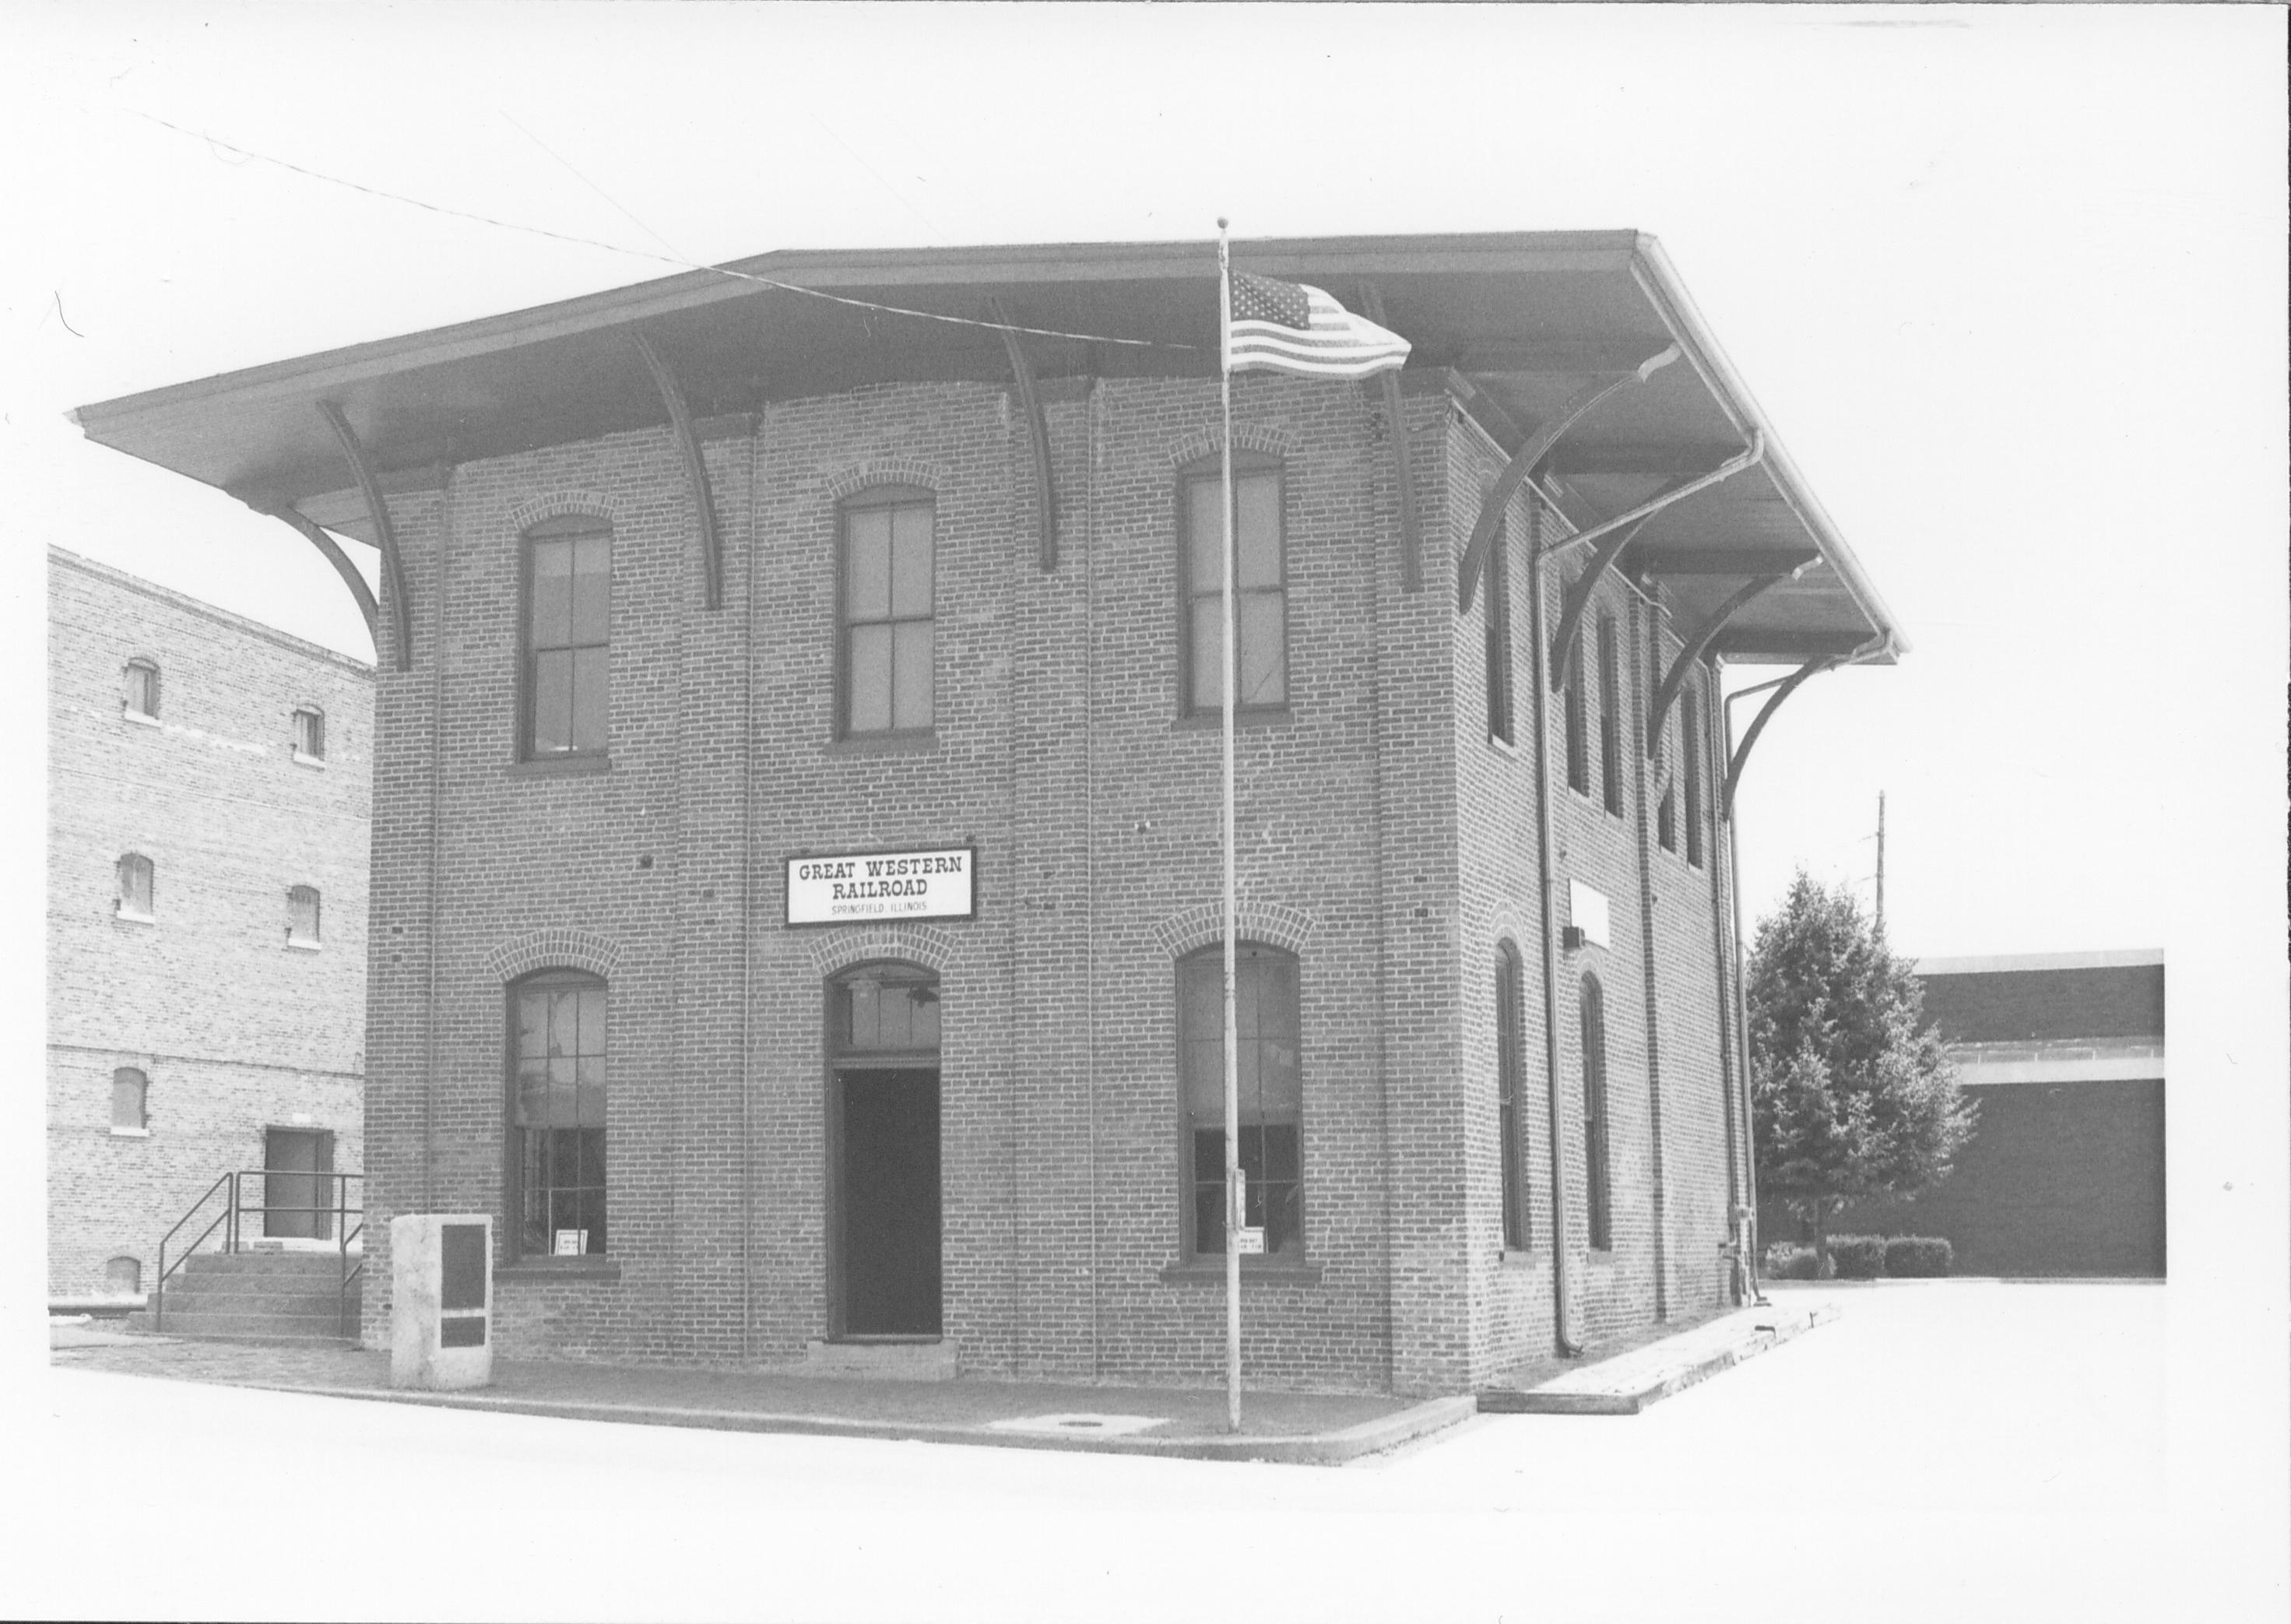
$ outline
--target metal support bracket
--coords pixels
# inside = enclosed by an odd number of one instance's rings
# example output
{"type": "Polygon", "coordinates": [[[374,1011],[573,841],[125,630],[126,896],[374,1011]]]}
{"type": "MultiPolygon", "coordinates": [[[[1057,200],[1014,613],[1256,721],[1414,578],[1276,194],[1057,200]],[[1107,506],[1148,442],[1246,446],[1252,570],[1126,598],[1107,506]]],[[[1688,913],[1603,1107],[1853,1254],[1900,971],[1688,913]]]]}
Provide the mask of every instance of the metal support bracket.
{"type": "Polygon", "coordinates": [[[712,611],[722,607],[722,571],[719,537],[712,510],[699,441],[681,389],[648,337],[639,331],[631,336],[652,377],[668,414],[686,475],[697,527],[702,556],[704,607],[712,611]]]}
{"type": "Polygon", "coordinates": [[[1752,579],[1724,600],[1703,623],[1670,664],[1660,684],[1648,719],[1645,749],[1650,760],[1656,756],[1667,714],[1692,664],[1703,656],[1717,635],[1737,613],[1770,588],[1785,580],[1796,579],[1797,571],[1788,575],[1769,575],[1752,579]]]}
{"type": "Polygon", "coordinates": [[[1511,457],[1484,499],[1459,568],[1458,612],[1469,611],[1505,508],[1523,484],[1561,438],[1580,419],[1618,390],[1633,382],[1643,382],[1679,358],[1681,350],[1675,342],[1643,362],[1635,371],[1618,377],[1596,380],[1577,392],[1543,428],[1529,437],[1511,457]]]}
{"type": "MultiPolygon", "coordinates": [[[[1563,601],[1561,614],[1548,655],[1553,690],[1568,688],[1577,677],[1574,666],[1578,631],[1597,585],[1637,533],[1637,524],[1615,531],[1600,547],[1588,566],[1571,587],[1563,601]]],[[[1539,569],[1546,554],[1539,556],[1534,566],[1539,569]]]]}
{"type": "MultiPolygon", "coordinates": [[[[1412,473],[1410,440],[1398,367],[1384,371],[1379,377],[1382,406],[1387,421],[1400,535],[1403,592],[1413,595],[1422,591],[1421,533],[1412,473]]],[[[1387,326],[1379,287],[1371,282],[1361,287],[1365,315],[1379,326],[1387,326]]]]}
{"type": "Polygon", "coordinates": [[[1046,419],[1033,372],[1003,301],[992,299],[989,305],[993,319],[1000,325],[1031,444],[1039,531],[1038,565],[1044,573],[1055,571],[1058,563],[1057,526],[1053,475],[1046,419]]]}
{"type": "Polygon", "coordinates": [[[320,401],[318,408],[331,428],[350,465],[374,532],[375,542],[382,558],[386,590],[395,636],[397,669],[402,671],[412,668],[412,620],[409,591],[399,547],[371,460],[351,430],[340,408],[331,401],[320,401]]]}
{"type": "Polygon", "coordinates": [[[1810,677],[1847,663],[1845,655],[1823,655],[1809,661],[1777,686],[1740,739],[1728,765],[1722,799],[1722,815],[1731,820],[1738,783],[1751,751],[1759,736],[1780,706],[1810,677]]]}
{"type": "Polygon", "coordinates": [[[242,497],[253,511],[279,519],[309,541],[320,552],[349,587],[359,609],[379,657],[380,647],[378,605],[366,582],[334,537],[314,521],[289,504],[242,497]]]}

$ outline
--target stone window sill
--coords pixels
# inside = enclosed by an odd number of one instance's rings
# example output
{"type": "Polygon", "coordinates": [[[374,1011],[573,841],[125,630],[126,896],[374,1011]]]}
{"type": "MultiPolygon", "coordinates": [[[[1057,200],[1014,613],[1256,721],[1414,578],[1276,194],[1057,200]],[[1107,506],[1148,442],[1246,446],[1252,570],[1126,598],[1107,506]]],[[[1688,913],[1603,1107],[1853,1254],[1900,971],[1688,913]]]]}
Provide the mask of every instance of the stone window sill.
{"type": "MultiPolygon", "coordinates": [[[[1321,1282],[1322,1271],[1318,1265],[1305,1263],[1254,1263],[1244,1258],[1240,1275],[1245,1286],[1252,1282],[1279,1284],[1316,1285],[1321,1282]]],[[[1222,1284],[1226,1276],[1223,1258],[1209,1258],[1169,1264],[1159,1272],[1164,1284],[1222,1284]]]]}
{"type": "Polygon", "coordinates": [[[149,1138],[150,1130],[147,1128],[133,1128],[120,1126],[114,1126],[109,1129],[109,1135],[116,1138],[149,1138]]]}
{"type": "Polygon", "coordinates": [[[1540,1266],[1546,1262],[1545,1255],[1538,1250],[1530,1249],[1503,1249],[1499,1254],[1499,1264],[1505,1267],[1522,1267],[1540,1266]]]}
{"type": "Polygon", "coordinates": [[[292,951],[309,953],[317,953],[322,951],[322,945],[319,941],[289,937],[285,944],[286,948],[292,951]]]}
{"type": "Polygon", "coordinates": [[[292,761],[297,765],[323,769],[327,768],[326,758],[309,755],[295,750],[292,754],[292,761]]]}
{"type": "Polygon", "coordinates": [[[938,748],[936,731],[906,731],[851,736],[829,741],[824,748],[828,756],[872,756],[932,753],[938,748]]]}
{"type": "Polygon", "coordinates": [[[119,921],[135,924],[156,925],[156,917],[152,914],[123,908],[116,908],[114,917],[119,921]]]}
{"type": "Polygon", "coordinates": [[[152,715],[123,708],[120,713],[122,721],[133,725],[156,728],[162,725],[158,718],[152,715]]]}
{"type": "Polygon", "coordinates": [[[604,753],[541,758],[515,761],[504,766],[505,774],[511,776],[549,776],[568,775],[602,774],[611,771],[611,759],[604,753]]]}
{"type": "MultiPolygon", "coordinates": [[[[1284,728],[1295,725],[1296,716],[1289,705],[1258,707],[1240,707],[1235,713],[1235,728],[1237,732],[1257,728],[1284,728]]],[[[1212,708],[1202,711],[1185,712],[1174,718],[1170,725],[1173,731],[1218,730],[1222,727],[1221,709],[1212,708]]]]}
{"type": "Polygon", "coordinates": [[[494,1280],[514,1282],[533,1282],[554,1281],[617,1283],[622,1276],[619,1259],[603,1256],[576,1258],[521,1258],[495,1266],[494,1280]]]}

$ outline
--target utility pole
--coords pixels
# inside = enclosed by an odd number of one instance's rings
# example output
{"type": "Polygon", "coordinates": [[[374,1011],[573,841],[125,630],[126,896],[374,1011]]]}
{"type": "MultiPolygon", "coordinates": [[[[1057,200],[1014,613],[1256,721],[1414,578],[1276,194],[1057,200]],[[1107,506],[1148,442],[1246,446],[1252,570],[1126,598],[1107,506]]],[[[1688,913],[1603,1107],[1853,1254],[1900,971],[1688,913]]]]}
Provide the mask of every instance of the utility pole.
{"type": "Polygon", "coordinates": [[[1885,917],[1885,793],[1881,789],[1878,799],[1878,813],[1877,836],[1876,896],[1876,924],[1882,931],[1885,917]]]}

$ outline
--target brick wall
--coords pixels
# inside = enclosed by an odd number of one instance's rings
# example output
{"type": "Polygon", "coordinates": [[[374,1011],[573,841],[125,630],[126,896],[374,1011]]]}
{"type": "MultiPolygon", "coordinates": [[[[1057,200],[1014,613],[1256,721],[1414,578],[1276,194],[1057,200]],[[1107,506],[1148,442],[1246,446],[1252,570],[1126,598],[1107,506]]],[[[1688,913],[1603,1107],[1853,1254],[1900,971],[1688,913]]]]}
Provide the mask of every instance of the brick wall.
{"type": "Polygon", "coordinates": [[[48,1020],[49,1281],[52,1296],[101,1295],[108,1259],[136,1258],[149,1284],[158,1239],[219,1173],[262,1165],[266,1126],[331,1130],[338,1170],[359,1169],[372,681],[367,666],[53,548],[50,554],[48,1020]],[[118,917],[116,864],[129,851],[149,856],[155,871],[151,923],[118,917]],[[113,1132],[112,1073],[137,1068],[149,1078],[145,1134],[113,1132]],[[141,657],[161,671],[157,725],[123,717],[123,668],[141,657]],[[316,952],[286,945],[287,889],[298,884],[321,892],[321,942],[316,952]],[[326,715],[325,765],[293,760],[291,712],[309,704],[326,715]]]}
{"type": "MultiPolygon", "coordinates": [[[[1178,712],[1178,470],[1218,446],[1212,380],[1050,380],[1045,390],[1058,506],[1059,567],[1039,568],[1025,429],[1000,386],[911,383],[777,403],[709,445],[709,481],[727,551],[723,609],[704,611],[683,476],[664,429],[460,465],[438,490],[392,498],[409,557],[416,661],[381,679],[369,1120],[377,1208],[503,1210],[506,987],[535,968],[584,968],[610,981],[610,1263],[508,1268],[498,1293],[503,1352],[721,1363],[789,1359],[829,1329],[824,978],[876,957],[922,962],[941,977],[945,1330],[971,1372],[1204,1384],[1222,1371],[1223,1269],[1182,1260],[1175,965],[1218,936],[1218,729],[1178,712]],[[936,498],[936,728],[922,744],[834,741],[836,501],[883,481],[927,486],[936,498]],[[609,517],[615,535],[610,770],[544,771],[515,762],[521,530],[567,510],[609,517]],[[784,928],[781,863],[790,854],[976,844],[977,918],[888,929],[784,928]]],[[[1250,374],[1234,388],[1240,443],[1284,459],[1290,707],[1241,728],[1238,819],[1243,933],[1295,952],[1301,969],[1306,1268],[1252,1273],[1243,1292],[1251,1380],[1285,1386],[1447,1389],[1549,1343],[1548,1265],[1499,1259],[1489,953],[1507,928],[1535,973],[1531,758],[1491,759],[1479,707],[1479,626],[1453,612],[1454,565],[1490,450],[1467,442],[1440,395],[1407,403],[1427,539],[1425,590],[1402,593],[1380,401],[1373,392],[1250,374]]],[[[1614,898],[1615,945],[1604,955],[1615,1112],[1617,1248],[1585,1269],[1591,1329],[1603,1336],[1653,1313],[1653,1139],[1637,801],[1623,819],[1565,804],[1563,865],[1614,898]]],[[[1682,1058],[1663,1132],[1690,1194],[1672,1198],[1675,1257],[1704,1248],[1716,1092],[1708,886],[1682,864],[1658,891],[1656,953],[1688,956],[1658,1001],[1682,1058]]],[[[1529,1122],[1540,1115],[1541,1026],[1530,1027],[1529,1122]]],[[[368,1336],[386,1326],[387,1290],[367,1293],[368,1336]]],[[[1676,1265],[1682,1301],[1708,1278],[1676,1265]]]]}

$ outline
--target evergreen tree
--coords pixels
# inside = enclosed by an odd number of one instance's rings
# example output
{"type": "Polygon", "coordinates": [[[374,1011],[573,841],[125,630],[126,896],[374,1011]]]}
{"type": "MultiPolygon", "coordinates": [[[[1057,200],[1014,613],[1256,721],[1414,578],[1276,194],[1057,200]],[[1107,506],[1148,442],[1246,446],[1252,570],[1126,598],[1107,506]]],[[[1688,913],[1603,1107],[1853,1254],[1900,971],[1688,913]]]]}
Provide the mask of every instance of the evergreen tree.
{"type": "Polygon", "coordinates": [[[1910,1197],[1944,1179],[1975,1126],[1976,1106],[1963,1097],[1939,1033],[1923,1021],[1922,988],[1906,963],[1893,957],[1846,888],[1824,888],[1799,871],[1779,912],[1760,922],[1747,988],[1758,1184],[1814,1228],[1817,1276],[1829,1275],[1828,1221],[1851,1200],[1875,1195],[1910,1197]]]}

